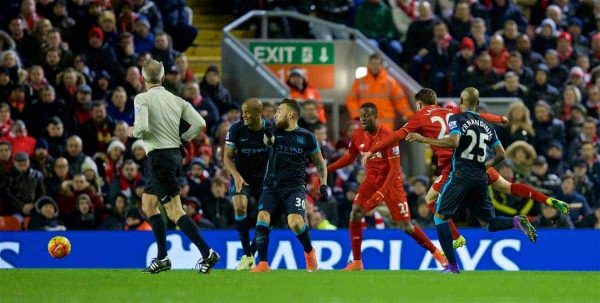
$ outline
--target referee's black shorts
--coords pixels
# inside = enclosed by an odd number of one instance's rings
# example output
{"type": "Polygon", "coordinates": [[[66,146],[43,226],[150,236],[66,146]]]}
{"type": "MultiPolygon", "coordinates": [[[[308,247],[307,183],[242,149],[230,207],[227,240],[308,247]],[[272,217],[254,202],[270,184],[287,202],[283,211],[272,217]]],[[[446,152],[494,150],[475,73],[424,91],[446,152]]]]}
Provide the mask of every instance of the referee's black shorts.
{"type": "Polygon", "coordinates": [[[171,199],[179,194],[179,189],[178,178],[181,174],[182,170],[182,156],[180,150],[177,148],[171,148],[169,149],[159,149],[151,151],[148,155],[148,165],[150,178],[144,189],[144,193],[155,195],[157,196],[161,204],[169,203],[171,199]]]}

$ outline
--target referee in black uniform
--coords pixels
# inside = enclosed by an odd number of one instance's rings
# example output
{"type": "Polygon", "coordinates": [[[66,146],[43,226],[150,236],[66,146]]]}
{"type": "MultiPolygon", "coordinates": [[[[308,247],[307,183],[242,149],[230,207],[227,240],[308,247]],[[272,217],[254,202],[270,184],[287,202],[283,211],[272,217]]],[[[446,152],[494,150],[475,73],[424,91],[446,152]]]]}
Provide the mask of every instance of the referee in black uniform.
{"type": "Polygon", "coordinates": [[[213,266],[219,261],[220,257],[216,252],[209,247],[199,233],[199,229],[192,219],[184,213],[179,194],[178,178],[181,174],[182,168],[182,154],[179,148],[182,142],[188,142],[197,136],[206,126],[204,119],[199,115],[189,103],[167,91],[162,85],[164,74],[164,67],[162,63],[151,59],[142,69],[146,92],[137,95],[134,100],[135,110],[135,119],[134,126],[130,128],[130,134],[134,137],[143,139],[148,155],[150,178],[144,190],[142,198],[142,209],[148,217],[158,246],[158,255],[144,271],[146,273],[157,273],[171,269],[171,263],[167,255],[166,246],[166,226],[163,220],[158,207],[159,201],[164,207],[169,219],[176,223],[183,232],[198,248],[202,256],[198,262],[197,267],[200,273],[209,273],[213,266]],[[180,136],[179,129],[181,118],[191,125],[187,131],[180,136]]]}

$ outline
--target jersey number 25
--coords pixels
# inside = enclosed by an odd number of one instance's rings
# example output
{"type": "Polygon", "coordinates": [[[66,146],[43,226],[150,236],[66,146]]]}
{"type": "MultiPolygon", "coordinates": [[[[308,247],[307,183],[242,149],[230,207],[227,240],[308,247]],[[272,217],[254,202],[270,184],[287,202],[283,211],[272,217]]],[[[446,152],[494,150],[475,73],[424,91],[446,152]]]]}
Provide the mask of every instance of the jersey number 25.
{"type": "Polygon", "coordinates": [[[482,150],[482,155],[477,154],[477,161],[481,163],[485,162],[487,149],[486,148],[486,143],[489,139],[489,135],[481,133],[479,134],[472,129],[468,129],[466,135],[470,137],[471,141],[467,148],[461,153],[461,157],[465,159],[472,160],[474,159],[473,151],[478,141],[478,148],[482,150]]]}

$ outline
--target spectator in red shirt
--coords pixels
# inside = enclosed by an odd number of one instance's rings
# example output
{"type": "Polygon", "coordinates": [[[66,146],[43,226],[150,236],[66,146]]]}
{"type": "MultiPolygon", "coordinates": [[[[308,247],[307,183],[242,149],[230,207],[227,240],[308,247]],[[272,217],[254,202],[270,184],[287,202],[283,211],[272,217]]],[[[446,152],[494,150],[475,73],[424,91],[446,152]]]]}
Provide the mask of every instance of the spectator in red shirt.
{"type": "Polygon", "coordinates": [[[507,69],[507,65],[509,57],[509,54],[504,45],[504,40],[501,35],[493,35],[490,40],[490,45],[488,51],[491,57],[494,70],[498,75],[503,75],[507,69]]]}
{"type": "Polygon", "coordinates": [[[9,140],[12,145],[12,153],[16,154],[20,152],[24,152],[28,154],[28,155],[32,155],[34,151],[35,147],[36,139],[32,137],[28,136],[27,128],[24,122],[20,120],[15,121],[12,129],[12,133],[9,140]]]}
{"type": "Polygon", "coordinates": [[[96,193],[92,191],[89,183],[83,173],[75,174],[72,180],[63,183],[63,185],[58,196],[58,203],[60,211],[63,215],[68,215],[75,210],[75,208],[77,201],[77,197],[82,194],[87,194],[91,199],[94,212],[98,212],[104,209],[104,203],[100,197],[96,193]]]}
{"type": "Polygon", "coordinates": [[[4,139],[8,140],[8,138],[14,122],[11,118],[10,106],[6,103],[0,103],[0,140],[4,139]]]}

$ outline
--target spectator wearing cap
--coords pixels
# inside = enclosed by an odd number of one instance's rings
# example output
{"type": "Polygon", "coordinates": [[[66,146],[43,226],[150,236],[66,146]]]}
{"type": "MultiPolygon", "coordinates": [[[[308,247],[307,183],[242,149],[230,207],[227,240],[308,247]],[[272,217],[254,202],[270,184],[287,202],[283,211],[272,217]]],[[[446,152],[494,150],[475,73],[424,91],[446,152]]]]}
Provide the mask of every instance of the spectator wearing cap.
{"type": "Polygon", "coordinates": [[[536,217],[532,222],[536,227],[547,228],[575,229],[575,227],[569,216],[563,214],[559,212],[555,209],[544,204],[545,205],[541,205],[541,214],[536,217]]]}
{"type": "Polygon", "coordinates": [[[28,135],[27,128],[25,124],[22,120],[16,120],[13,125],[9,139],[12,146],[12,153],[16,155],[16,154],[20,152],[24,152],[28,155],[32,155],[34,151],[35,147],[36,139],[28,135]]]}
{"type": "Polygon", "coordinates": [[[111,93],[112,87],[113,89],[112,82],[112,77],[106,70],[102,70],[97,72],[93,81],[92,86],[92,91],[93,89],[92,96],[93,100],[108,100],[111,93]]]}
{"type": "Polygon", "coordinates": [[[545,156],[540,155],[534,160],[532,168],[531,174],[524,179],[528,183],[532,185],[542,192],[548,195],[553,195],[559,191],[561,182],[560,177],[548,171],[549,168],[545,156]]]}
{"type": "Polygon", "coordinates": [[[205,166],[204,162],[200,158],[196,158],[191,161],[190,165],[190,169],[187,175],[187,179],[189,186],[189,196],[199,198],[204,197],[206,192],[210,191],[210,175],[208,171],[205,166]]]}
{"type": "Polygon", "coordinates": [[[172,48],[171,42],[172,44],[171,38],[168,34],[164,32],[159,32],[161,33],[157,33],[154,42],[154,46],[150,53],[151,53],[152,58],[164,64],[164,66],[175,66],[175,59],[180,53],[172,48]]]}
{"type": "Polygon", "coordinates": [[[443,21],[437,20],[433,24],[433,36],[431,41],[412,58],[410,73],[416,79],[422,79],[421,83],[426,83],[435,90],[440,93],[446,95],[448,90],[447,74],[451,61],[457,53],[459,46],[458,44],[449,33],[446,25],[443,21]]]}
{"type": "Polygon", "coordinates": [[[0,189],[4,193],[2,210],[7,214],[30,215],[34,207],[35,200],[46,194],[44,183],[44,177],[41,172],[31,168],[28,154],[21,152],[17,152],[14,158],[14,166],[8,176],[7,187],[0,189]]]}
{"type": "Polygon", "coordinates": [[[549,172],[557,175],[561,175],[565,173],[568,169],[567,163],[563,160],[564,156],[564,149],[563,145],[556,141],[551,141],[548,149],[546,152],[547,161],[549,166],[549,172]]]}
{"type": "Polygon", "coordinates": [[[572,46],[575,52],[579,54],[588,54],[590,50],[590,40],[586,36],[582,34],[583,22],[580,18],[576,17],[569,18],[568,27],[568,31],[572,38],[572,46]]]}
{"type": "Polygon", "coordinates": [[[556,45],[558,33],[556,24],[551,18],[547,18],[542,21],[540,26],[536,29],[535,34],[535,38],[532,45],[533,50],[537,52],[542,53],[549,49],[555,49],[556,45]]]}
{"type": "Polygon", "coordinates": [[[561,192],[557,195],[557,199],[559,199],[569,204],[570,210],[569,215],[573,223],[577,224],[581,222],[585,216],[589,215],[591,212],[588,202],[584,196],[580,193],[575,190],[575,181],[573,175],[569,173],[565,174],[561,177],[561,192]]]}
{"type": "Polygon", "coordinates": [[[66,182],[63,182],[58,196],[57,202],[63,216],[66,216],[70,214],[75,210],[77,199],[81,194],[87,194],[90,198],[92,202],[93,211],[98,213],[104,210],[104,203],[99,195],[93,190],[83,173],[74,174],[72,179],[66,182]]]}
{"type": "MultiPolygon", "coordinates": [[[[539,209],[536,203],[531,199],[525,199],[503,193],[498,191],[491,186],[488,186],[489,195],[493,206],[497,214],[511,217],[517,215],[534,215],[538,213],[539,209]]],[[[515,176],[515,169],[511,160],[506,160],[498,164],[496,168],[501,176],[507,181],[512,183],[516,181],[515,176]]]]}
{"type": "Polygon", "coordinates": [[[582,67],[576,66],[571,67],[571,68],[569,72],[569,76],[566,81],[564,85],[571,85],[576,87],[579,89],[583,99],[587,98],[586,94],[585,96],[586,90],[587,82],[585,79],[585,72],[582,67]]]}
{"type": "MultiPolygon", "coordinates": [[[[579,156],[579,152],[584,141],[585,142],[591,142],[596,152],[600,152],[600,140],[598,136],[597,127],[598,120],[590,117],[586,118],[583,115],[583,123],[579,124],[580,125],[574,123],[571,127],[573,131],[573,136],[569,148],[567,155],[569,159],[573,159],[579,156]]],[[[580,110],[585,110],[584,108],[580,108],[580,110]]]]}
{"type": "Polygon", "coordinates": [[[66,217],[66,225],[69,230],[94,230],[96,226],[96,221],[92,206],[91,198],[86,194],[82,194],[77,197],[75,211],[66,217]]]}
{"type": "Polygon", "coordinates": [[[135,52],[139,54],[146,52],[150,52],[154,48],[154,44],[155,38],[154,34],[150,31],[151,29],[149,21],[145,17],[141,17],[136,19],[134,27],[134,40],[135,52]]]}
{"type": "Polygon", "coordinates": [[[324,106],[321,102],[321,97],[319,92],[317,88],[309,83],[307,79],[306,71],[299,67],[294,67],[289,71],[289,76],[286,83],[290,89],[290,97],[298,101],[313,100],[317,104],[319,117],[319,121],[322,123],[326,123],[327,119],[324,106]]]}
{"type": "Polygon", "coordinates": [[[563,86],[569,76],[569,69],[564,65],[560,61],[558,52],[554,49],[548,49],[545,53],[545,59],[546,63],[549,68],[549,82],[560,90],[563,86]]]}
{"type": "Polygon", "coordinates": [[[591,208],[595,208],[600,206],[596,198],[594,184],[590,179],[587,173],[588,167],[587,163],[582,159],[576,159],[573,164],[573,174],[575,185],[575,190],[580,193],[585,197],[589,204],[591,208]]]}
{"type": "Polygon", "coordinates": [[[209,229],[215,228],[214,224],[207,219],[202,217],[201,201],[195,197],[189,197],[184,200],[182,204],[184,212],[201,228],[211,228],[209,229]]]}
{"type": "Polygon", "coordinates": [[[92,188],[92,190],[100,195],[107,192],[107,188],[105,188],[105,184],[101,177],[99,176],[97,164],[90,158],[86,158],[86,160],[82,163],[81,170],[84,175],[85,175],[86,179],[92,188]]]}
{"type": "Polygon", "coordinates": [[[520,140],[528,143],[533,144],[535,136],[535,131],[531,119],[529,109],[521,102],[514,102],[509,106],[507,118],[512,122],[507,126],[500,126],[496,127],[497,134],[503,145],[508,146],[515,142],[520,140]]]}
{"type": "Polygon", "coordinates": [[[8,140],[14,122],[11,118],[10,106],[6,103],[0,103],[0,140],[8,140]]]}
{"type": "Polygon", "coordinates": [[[118,193],[122,193],[124,195],[129,199],[131,199],[135,192],[137,185],[142,179],[142,175],[139,173],[137,164],[132,160],[126,160],[123,165],[120,173],[118,177],[114,179],[110,187],[110,191],[108,197],[108,201],[113,203],[118,193]]]}
{"type": "Polygon", "coordinates": [[[34,101],[32,105],[27,107],[24,113],[26,123],[31,131],[32,136],[39,137],[44,134],[44,127],[48,124],[51,117],[57,117],[61,119],[61,121],[69,121],[69,126],[73,126],[75,121],[71,108],[65,101],[56,97],[55,89],[51,86],[46,86],[39,90],[38,98],[34,101]]]}
{"type": "Polygon", "coordinates": [[[138,170],[144,179],[148,179],[150,173],[148,168],[147,157],[144,143],[142,139],[137,139],[131,146],[131,159],[138,165],[138,170]]]}
{"type": "Polygon", "coordinates": [[[74,107],[75,114],[78,126],[82,126],[91,119],[92,101],[91,97],[92,93],[90,86],[86,84],[82,84],[77,87],[76,97],[76,101],[74,107]]]}
{"type": "Polygon", "coordinates": [[[200,87],[198,83],[194,81],[189,82],[185,83],[182,98],[192,104],[195,110],[199,112],[206,122],[206,128],[208,134],[214,134],[215,129],[220,119],[220,115],[219,110],[211,98],[208,94],[204,96],[201,94],[200,87]]]}
{"type": "Polygon", "coordinates": [[[62,183],[70,179],[69,170],[69,165],[67,160],[63,157],[59,157],[54,161],[52,169],[52,173],[46,176],[45,181],[45,186],[48,196],[53,197],[57,197],[61,188],[62,183]]]}
{"type": "Polygon", "coordinates": [[[87,59],[87,66],[93,71],[98,72],[102,70],[107,70],[111,75],[115,70],[117,61],[114,49],[104,42],[105,40],[104,33],[100,27],[92,27],[88,33],[88,39],[89,45],[83,54],[87,59]]]}
{"type": "Polygon", "coordinates": [[[555,104],[559,101],[560,93],[558,89],[549,83],[549,67],[545,64],[538,64],[535,70],[535,80],[533,85],[530,89],[530,95],[526,102],[529,109],[532,111],[537,101],[541,100],[545,100],[548,104],[555,104]]]}
{"type": "Polygon", "coordinates": [[[477,87],[482,97],[489,96],[493,95],[492,86],[497,83],[498,83],[500,79],[498,75],[495,71],[492,64],[492,58],[488,52],[482,52],[477,58],[475,64],[467,69],[467,72],[465,76],[466,86],[477,87]]]}
{"type": "Polygon", "coordinates": [[[65,231],[66,229],[63,223],[59,218],[59,210],[58,206],[56,202],[53,198],[47,196],[43,196],[38,199],[35,203],[35,210],[36,211],[32,212],[31,219],[29,223],[28,230],[35,231],[65,231]]]}
{"type": "Polygon", "coordinates": [[[557,142],[561,145],[566,144],[566,136],[564,124],[563,122],[553,116],[550,105],[544,101],[538,101],[535,106],[534,111],[534,124],[533,124],[536,135],[535,143],[536,151],[541,154],[545,154],[549,147],[550,142],[557,142]]]}
{"type": "Polygon", "coordinates": [[[519,179],[524,178],[530,175],[533,162],[536,158],[537,154],[533,146],[524,141],[516,141],[507,147],[506,152],[508,160],[509,158],[512,162],[512,166],[517,176],[512,179],[519,179]]]}
{"type": "Polygon", "coordinates": [[[202,96],[210,98],[217,107],[219,111],[220,115],[224,115],[227,110],[233,102],[231,95],[229,91],[222,83],[219,70],[216,65],[210,65],[205,72],[204,76],[200,84],[200,89],[202,96]]]}
{"type": "Polygon", "coordinates": [[[469,34],[471,23],[471,12],[469,4],[466,2],[457,2],[453,14],[448,24],[450,34],[456,40],[460,41],[469,34]]]}
{"type": "Polygon", "coordinates": [[[49,147],[47,141],[41,138],[36,141],[35,150],[31,158],[31,167],[36,170],[40,171],[44,176],[48,176],[51,174],[54,161],[54,158],[50,155],[48,151],[49,147]]]}
{"type": "Polygon", "coordinates": [[[561,63],[567,66],[571,66],[575,64],[576,55],[575,51],[572,46],[573,41],[572,37],[570,33],[566,31],[561,31],[557,38],[557,44],[556,49],[559,55],[559,59],[561,63]]]}
{"type": "Polygon", "coordinates": [[[105,150],[111,140],[114,127],[114,121],[107,115],[105,102],[97,101],[93,103],[91,110],[91,119],[86,122],[79,128],[79,132],[83,141],[84,153],[89,155],[93,155],[98,151],[105,150]]]}
{"type": "Polygon", "coordinates": [[[571,145],[580,135],[583,130],[587,115],[587,111],[585,107],[581,104],[575,104],[571,109],[571,115],[569,120],[567,120],[565,124],[566,130],[567,141],[568,143],[566,153],[567,151],[567,159],[570,159],[571,155],[577,155],[578,149],[571,149],[571,145]]]}
{"type": "Polygon", "coordinates": [[[121,141],[117,140],[111,141],[106,150],[106,157],[103,164],[105,180],[107,184],[112,184],[115,180],[119,178],[124,161],[124,155],[126,151],[126,147],[121,141]]]}
{"type": "Polygon", "coordinates": [[[459,51],[457,53],[454,57],[448,69],[448,76],[451,88],[451,95],[456,95],[462,91],[467,85],[465,81],[468,68],[473,64],[475,57],[475,45],[473,41],[470,37],[464,37],[461,42],[459,51]]]}
{"type": "Polygon", "coordinates": [[[172,65],[173,66],[166,66],[165,69],[164,82],[163,80],[162,86],[168,91],[174,94],[174,95],[181,96],[183,92],[184,88],[184,84],[181,80],[181,77],[178,71],[176,66],[172,65]]]}
{"type": "Polygon", "coordinates": [[[64,131],[64,126],[60,117],[52,116],[45,127],[45,132],[42,137],[48,142],[49,150],[50,155],[55,158],[60,157],[64,153],[66,145],[66,137],[64,131]]]}
{"type": "Polygon", "coordinates": [[[232,202],[230,200],[227,195],[227,181],[222,177],[214,177],[210,183],[210,191],[201,199],[202,203],[203,216],[204,216],[216,225],[214,226],[220,229],[234,226],[234,219],[232,202]]]}

